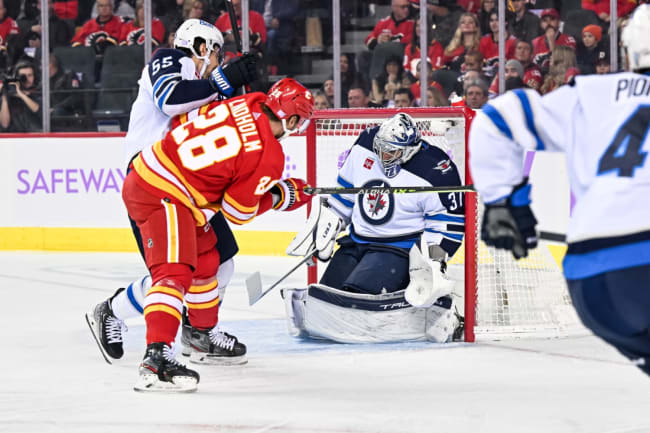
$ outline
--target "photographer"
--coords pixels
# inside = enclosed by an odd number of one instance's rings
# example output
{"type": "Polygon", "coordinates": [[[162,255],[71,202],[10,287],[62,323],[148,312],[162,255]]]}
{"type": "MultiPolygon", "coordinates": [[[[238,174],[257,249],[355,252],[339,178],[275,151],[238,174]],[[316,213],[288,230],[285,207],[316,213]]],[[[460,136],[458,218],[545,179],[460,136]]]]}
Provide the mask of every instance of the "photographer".
{"type": "Polygon", "coordinates": [[[34,132],[41,131],[41,95],[36,86],[35,67],[28,63],[19,63],[15,69],[15,76],[12,78],[5,78],[2,82],[2,101],[0,104],[0,125],[8,132],[34,132]]]}

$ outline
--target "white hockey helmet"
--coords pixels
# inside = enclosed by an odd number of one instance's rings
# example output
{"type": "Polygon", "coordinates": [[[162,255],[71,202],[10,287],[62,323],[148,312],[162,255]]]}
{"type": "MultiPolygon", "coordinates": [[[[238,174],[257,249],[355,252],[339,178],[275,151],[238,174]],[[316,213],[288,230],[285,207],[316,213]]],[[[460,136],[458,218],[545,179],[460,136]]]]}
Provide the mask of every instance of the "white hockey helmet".
{"type": "Polygon", "coordinates": [[[399,113],[382,123],[373,140],[373,149],[378,155],[385,172],[388,177],[392,177],[397,174],[397,166],[405,163],[413,157],[421,148],[421,134],[414,119],[409,115],[405,113],[399,113]]]}
{"type": "Polygon", "coordinates": [[[650,68],[650,4],[643,4],[638,6],[622,32],[622,44],[627,53],[628,61],[628,69],[632,71],[637,71],[643,69],[650,68]]]}
{"type": "Polygon", "coordinates": [[[219,49],[219,62],[221,62],[222,55],[221,50],[224,44],[223,35],[215,26],[205,21],[198,19],[188,19],[181,24],[175,32],[174,43],[174,48],[182,48],[187,49],[196,57],[204,61],[204,70],[209,63],[209,58],[211,54],[215,49],[219,49]],[[206,56],[202,57],[195,49],[195,44],[196,38],[200,38],[205,41],[207,50],[206,56]]]}

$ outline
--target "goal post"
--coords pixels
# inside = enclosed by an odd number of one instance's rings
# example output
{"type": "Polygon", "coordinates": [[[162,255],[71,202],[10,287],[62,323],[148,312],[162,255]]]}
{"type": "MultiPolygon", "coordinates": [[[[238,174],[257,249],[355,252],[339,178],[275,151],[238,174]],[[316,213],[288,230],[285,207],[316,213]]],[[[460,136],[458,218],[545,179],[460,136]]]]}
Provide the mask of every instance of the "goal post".
{"type": "MultiPolygon", "coordinates": [[[[465,192],[465,235],[462,247],[448,263],[448,274],[457,284],[456,292],[464,298],[462,304],[465,321],[465,341],[472,342],[478,339],[493,339],[511,336],[560,336],[570,333],[577,328],[579,322],[572,308],[560,266],[543,244],[526,259],[515,261],[509,252],[489,248],[479,240],[481,207],[477,192],[465,192]]],[[[333,109],[315,111],[306,130],[307,154],[307,180],[310,185],[320,187],[336,186],[337,173],[351,146],[364,129],[378,124],[399,112],[405,112],[413,117],[421,131],[424,140],[444,150],[458,167],[464,185],[473,184],[469,167],[467,140],[474,112],[464,107],[424,107],[403,109],[333,109]]],[[[317,266],[308,267],[308,283],[317,283],[318,273],[317,266]]]]}

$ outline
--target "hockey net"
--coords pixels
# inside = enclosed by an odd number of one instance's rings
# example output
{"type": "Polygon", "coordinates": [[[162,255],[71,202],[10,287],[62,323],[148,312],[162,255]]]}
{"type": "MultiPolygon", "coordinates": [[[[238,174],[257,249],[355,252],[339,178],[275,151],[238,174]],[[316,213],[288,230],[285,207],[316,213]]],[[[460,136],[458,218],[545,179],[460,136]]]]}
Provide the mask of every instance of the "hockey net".
{"type": "MultiPolygon", "coordinates": [[[[562,336],[572,334],[582,329],[572,306],[558,260],[544,241],[526,259],[515,261],[510,253],[485,246],[479,239],[479,220],[482,210],[476,193],[466,193],[466,233],[463,245],[450,261],[448,275],[457,282],[455,293],[465,299],[457,305],[464,307],[466,341],[515,337],[562,336]]],[[[336,186],[337,172],[344,160],[350,147],[364,129],[379,124],[399,111],[395,109],[346,109],[342,110],[324,110],[316,112],[307,130],[307,151],[308,183],[321,187],[336,186]]],[[[467,161],[467,138],[472,115],[471,110],[455,107],[438,108],[415,108],[406,110],[416,121],[422,132],[423,138],[446,151],[457,166],[465,184],[472,184],[467,161]]],[[[313,267],[309,273],[310,284],[316,282],[319,272],[313,267]]]]}

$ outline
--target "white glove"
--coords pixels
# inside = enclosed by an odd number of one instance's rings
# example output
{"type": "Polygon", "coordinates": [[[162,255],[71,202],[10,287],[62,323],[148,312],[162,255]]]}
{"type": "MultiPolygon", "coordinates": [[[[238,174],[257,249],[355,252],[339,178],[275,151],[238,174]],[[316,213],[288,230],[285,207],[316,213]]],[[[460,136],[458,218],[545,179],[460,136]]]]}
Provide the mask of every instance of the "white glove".
{"type": "Polygon", "coordinates": [[[330,259],[332,255],[338,234],[347,226],[342,218],[331,209],[325,200],[314,198],[312,201],[312,210],[308,220],[304,228],[299,232],[286,249],[286,254],[294,256],[305,256],[316,249],[315,256],[322,261],[326,261],[330,259]]]}
{"type": "Polygon", "coordinates": [[[422,308],[430,307],[439,298],[443,296],[448,295],[452,292],[454,282],[448,279],[443,272],[443,263],[439,261],[434,261],[429,258],[429,249],[425,246],[422,253],[415,243],[409,252],[409,273],[410,281],[405,290],[405,300],[415,307],[422,308]]]}

